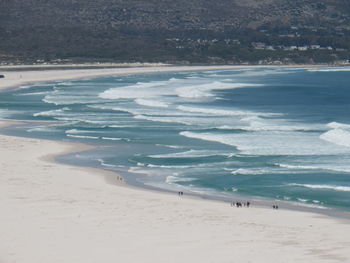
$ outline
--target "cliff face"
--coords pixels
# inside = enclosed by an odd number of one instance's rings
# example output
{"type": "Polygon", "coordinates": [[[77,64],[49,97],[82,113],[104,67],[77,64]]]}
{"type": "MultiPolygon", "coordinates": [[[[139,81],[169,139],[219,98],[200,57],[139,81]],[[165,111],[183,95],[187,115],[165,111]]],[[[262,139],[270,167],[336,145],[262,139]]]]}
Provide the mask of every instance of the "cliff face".
{"type": "MultiPolygon", "coordinates": [[[[26,57],[36,57],[41,53],[51,57],[64,56],[74,56],[97,57],[100,51],[112,52],[111,56],[118,57],[114,49],[122,49],[127,42],[139,48],[141,43],[155,46],[154,53],[167,53],[168,49],[165,39],[172,38],[229,38],[235,39],[242,35],[248,36],[263,32],[268,36],[273,35],[290,34],[291,28],[317,36],[330,35],[336,30],[341,31],[345,35],[350,28],[350,1],[344,0],[215,0],[105,0],[0,0],[0,55],[10,55],[26,57]]],[[[110,56],[106,53],[104,57],[110,56]]]]}

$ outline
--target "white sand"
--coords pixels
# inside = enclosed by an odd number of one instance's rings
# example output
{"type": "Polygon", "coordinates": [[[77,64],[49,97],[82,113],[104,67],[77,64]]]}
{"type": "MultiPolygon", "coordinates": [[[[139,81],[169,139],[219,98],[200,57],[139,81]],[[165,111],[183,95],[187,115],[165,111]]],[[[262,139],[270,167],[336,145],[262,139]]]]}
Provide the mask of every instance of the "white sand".
{"type": "MultiPolygon", "coordinates": [[[[0,79],[0,90],[6,88],[18,86],[27,83],[60,80],[68,80],[84,78],[90,78],[99,76],[103,76],[127,74],[149,73],[164,72],[181,71],[227,69],[250,68],[252,66],[180,66],[175,67],[171,66],[137,67],[117,68],[77,69],[71,69],[67,70],[59,69],[53,69],[53,66],[47,66],[45,67],[51,70],[36,70],[14,71],[4,71],[7,67],[0,67],[0,74],[6,75],[4,79],[0,79]]],[[[25,70],[28,67],[24,67],[25,70]]]]}
{"type": "MultiPolygon", "coordinates": [[[[47,156],[64,152],[81,149],[81,145],[0,135],[0,263],[44,263],[135,262],[214,262],[350,262],[350,223],[346,221],[310,213],[285,210],[277,210],[258,208],[231,208],[229,204],[183,197],[173,194],[157,193],[109,183],[113,180],[117,181],[117,175],[91,169],[86,169],[53,163],[47,156]]],[[[73,73],[65,72],[59,79],[72,77],[73,73]]],[[[36,73],[41,76],[48,73],[36,73]]]]}

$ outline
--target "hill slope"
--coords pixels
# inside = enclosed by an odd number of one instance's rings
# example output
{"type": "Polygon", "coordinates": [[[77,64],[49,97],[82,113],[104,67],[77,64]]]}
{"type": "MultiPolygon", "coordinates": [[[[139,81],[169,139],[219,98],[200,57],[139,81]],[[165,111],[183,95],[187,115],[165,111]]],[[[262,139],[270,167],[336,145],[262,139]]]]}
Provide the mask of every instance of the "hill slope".
{"type": "MultiPolygon", "coordinates": [[[[345,0],[321,0],[316,2],[312,0],[191,0],[68,0],[0,0],[0,55],[4,58],[39,59],[71,58],[125,61],[146,61],[237,62],[250,61],[260,59],[299,59],[297,52],[283,52],[277,50],[270,52],[252,47],[252,43],[258,42],[272,46],[297,46],[314,45],[327,46],[343,50],[342,54],[335,52],[322,54],[329,56],[324,59],[346,59],[348,55],[343,52],[350,48],[350,2],[345,0]]],[[[313,60],[316,55],[303,53],[303,57],[313,60]]]]}

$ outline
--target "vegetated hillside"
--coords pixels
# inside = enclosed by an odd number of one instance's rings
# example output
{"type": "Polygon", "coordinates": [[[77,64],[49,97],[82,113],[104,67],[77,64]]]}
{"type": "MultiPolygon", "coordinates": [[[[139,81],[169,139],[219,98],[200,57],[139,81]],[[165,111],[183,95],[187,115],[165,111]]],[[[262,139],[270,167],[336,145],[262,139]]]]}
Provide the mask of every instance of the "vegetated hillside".
{"type": "Polygon", "coordinates": [[[210,0],[55,0],[0,0],[0,58],[10,60],[16,59],[24,60],[70,58],[77,60],[139,61],[235,63],[265,61],[306,62],[323,62],[348,58],[350,47],[350,2],[346,0],[210,0]],[[328,47],[328,50],[318,48],[296,51],[292,47],[312,46],[328,47]],[[253,44],[258,42],[260,46],[253,44]]]}

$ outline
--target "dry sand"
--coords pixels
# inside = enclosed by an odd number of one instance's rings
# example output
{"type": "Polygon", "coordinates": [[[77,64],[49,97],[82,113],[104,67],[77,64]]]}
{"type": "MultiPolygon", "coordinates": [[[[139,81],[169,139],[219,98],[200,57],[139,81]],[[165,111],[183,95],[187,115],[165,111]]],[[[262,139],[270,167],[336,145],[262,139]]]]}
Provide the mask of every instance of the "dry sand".
{"type": "MultiPolygon", "coordinates": [[[[82,145],[0,135],[0,263],[44,263],[135,262],[214,262],[350,262],[350,226],[349,221],[323,216],[317,214],[280,209],[276,210],[261,208],[233,208],[227,203],[202,200],[170,194],[154,192],[111,183],[111,179],[117,182],[117,175],[98,170],[73,167],[52,162],[48,156],[81,149],[82,145]]],[[[55,79],[95,76],[98,72],[83,73],[61,72],[55,79]]],[[[51,76],[45,72],[36,72],[29,81],[47,80],[51,76]]],[[[21,80],[13,81],[10,87],[23,81],[24,72],[21,80]]]]}

